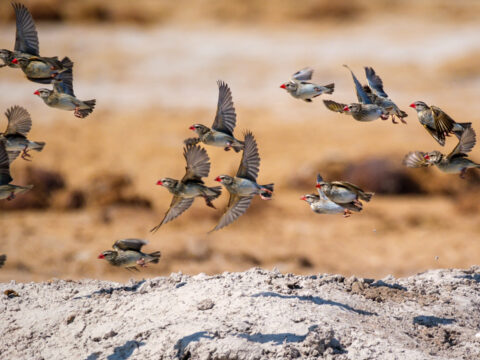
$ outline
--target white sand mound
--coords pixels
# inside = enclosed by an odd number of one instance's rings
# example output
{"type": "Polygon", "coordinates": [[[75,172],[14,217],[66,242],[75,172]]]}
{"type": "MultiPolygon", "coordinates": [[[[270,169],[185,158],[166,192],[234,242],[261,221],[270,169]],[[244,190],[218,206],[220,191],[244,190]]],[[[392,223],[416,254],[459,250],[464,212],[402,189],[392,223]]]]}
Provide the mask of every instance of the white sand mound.
{"type": "Polygon", "coordinates": [[[95,280],[73,281],[56,280],[52,282],[20,284],[13,282],[0,284],[1,295],[0,306],[0,359],[146,359],[315,359],[480,359],[480,338],[475,336],[479,332],[480,316],[480,266],[467,270],[437,270],[402,279],[387,278],[379,280],[348,278],[338,275],[296,276],[256,269],[240,273],[228,273],[212,276],[201,274],[194,276],[178,274],[130,283],[126,285],[95,280]],[[18,295],[9,297],[3,293],[13,289],[18,295]]]}

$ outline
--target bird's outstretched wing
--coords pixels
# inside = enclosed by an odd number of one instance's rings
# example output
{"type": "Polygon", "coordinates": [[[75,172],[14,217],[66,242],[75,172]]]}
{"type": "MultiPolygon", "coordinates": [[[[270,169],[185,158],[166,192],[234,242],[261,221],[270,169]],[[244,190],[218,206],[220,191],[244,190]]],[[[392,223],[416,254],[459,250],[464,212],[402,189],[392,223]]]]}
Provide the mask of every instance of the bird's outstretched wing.
{"type": "Polygon", "coordinates": [[[435,128],[436,128],[435,135],[434,137],[430,129],[426,128],[429,132],[441,145],[445,145],[445,134],[449,134],[453,129],[455,122],[451,117],[438,107],[432,105],[431,108],[433,116],[435,128]]]}
{"type": "Polygon", "coordinates": [[[332,111],[341,113],[345,113],[344,109],[346,105],[347,104],[340,103],[330,100],[323,100],[323,102],[328,109],[332,111]]]}
{"type": "Polygon", "coordinates": [[[151,232],[155,232],[164,224],[174,219],[180,215],[190,207],[194,203],[194,198],[183,198],[175,195],[172,200],[170,207],[167,211],[162,221],[155,227],[150,230],[151,232]]]}
{"type": "Polygon", "coordinates": [[[38,35],[36,30],[34,21],[32,16],[28,9],[22,4],[18,3],[12,3],[14,10],[16,18],[16,39],[14,49],[15,51],[25,53],[32,55],[39,56],[39,46],[38,35]]]}
{"type": "Polygon", "coordinates": [[[431,165],[433,165],[426,161],[424,157],[426,153],[418,151],[414,151],[407,154],[403,160],[403,164],[408,167],[412,168],[427,167],[431,165]]]}
{"type": "Polygon", "coordinates": [[[449,159],[456,157],[461,157],[466,156],[466,154],[472,150],[476,143],[476,134],[473,128],[466,128],[462,134],[457,145],[447,157],[449,159]]]}
{"type": "Polygon", "coordinates": [[[55,91],[59,93],[64,93],[72,96],[75,97],[74,91],[73,88],[73,73],[71,68],[68,69],[58,74],[55,78],[53,82],[53,86],[55,91]]]}
{"type": "Polygon", "coordinates": [[[32,124],[30,115],[27,110],[20,106],[16,105],[6,110],[5,115],[8,120],[8,124],[4,135],[21,135],[26,137],[31,128],[32,124]]]}
{"type": "Polygon", "coordinates": [[[148,243],[147,241],[139,239],[123,239],[115,242],[112,247],[116,250],[129,250],[140,251],[142,247],[148,243]]]}
{"type": "Polygon", "coordinates": [[[298,71],[292,75],[292,80],[297,81],[306,81],[311,80],[314,70],[311,68],[307,67],[298,71]]]}
{"type": "Polygon", "coordinates": [[[353,72],[347,65],[342,65],[345,67],[350,71],[355,85],[356,90],[356,94],[359,102],[365,104],[372,104],[371,100],[365,92],[362,86],[356,77],[353,72]]]}
{"type": "Polygon", "coordinates": [[[236,176],[239,177],[248,179],[254,182],[256,182],[259,170],[260,162],[260,157],[258,152],[258,148],[254,137],[251,131],[246,131],[244,139],[244,147],[241,162],[236,176]]]}
{"type": "Polygon", "coordinates": [[[13,180],[10,174],[9,165],[10,164],[8,155],[5,146],[5,141],[3,140],[1,141],[0,142],[0,185],[4,185],[8,184],[13,180]]]}
{"type": "Polygon", "coordinates": [[[208,176],[210,169],[210,164],[209,157],[205,149],[199,146],[187,145],[184,149],[184,156],[186,160],[186,172],[184,176],[181,181],[184,183],[191,181],[199,182],[203,183],[202,178],[208,176]]]}
{"type": "Polygon", "coordinates": [[[365,67],[365,71],[368,82],[371,88],[375,91],[376,95],[381,97],[388,98],[388,96],[385,92],[383,88],[383,82],[381,78],[377,75],[372,67],[365,67]]]}
{"type": "Polygon", "coordinates": [[[231,90],[225,82],[219,80],[217,83],[219,88],[219,92],[217,108],[215,119],[212,126],[213,129],[227,134],[233,137],[233,132],[236,125],[236,114],[232,98],[231,90]]]}
{"type": "Polygon", "coordinates": [[[219,230],[228,225],[232,223],[242,215],[244,214],[250,205],[253,196],[249,196],[241,197],[235,194],[230,194],[229,202],[225,212],[220,219],[218,224],[214,229],[209,232],[211,232],[219,230]]]}

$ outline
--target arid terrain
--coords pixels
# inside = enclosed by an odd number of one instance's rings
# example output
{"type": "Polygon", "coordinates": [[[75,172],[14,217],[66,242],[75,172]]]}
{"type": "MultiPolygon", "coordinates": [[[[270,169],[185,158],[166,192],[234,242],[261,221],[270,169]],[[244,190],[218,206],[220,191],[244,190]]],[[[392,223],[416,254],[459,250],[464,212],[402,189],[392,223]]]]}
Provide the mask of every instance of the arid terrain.
{"type": "MultiPolygon", "coordinates": [[[[416,99],[439,106],[459,122],[470,122],[480,132],[480,52],[478,6],[459,5],[457,13],[437,7],[427,18],[418,12],[397,6],[394,13],[382,7],[376,16],[365,7],[360,16],[338,14],[305,20],[299,15],[288,24],[286,8],[280,7],[276,16],[261,8],[258,20],[230,16],[245,10],[225,10],[228,21],[222,22],[221,9],[197,21],[175,15],[162,22],[160,15],[145,22],[112,17],[115,21],[89,22],[64,15],[61,23],[39,13],[47,22],[37,23],[42,55],[68,55],[75,61],[74,82],[76,95],[83,99],[97,98],[97,107],[92,115],[81,121],[70,113],[50,108],[32,93],[41,86],[27,81],[19,70],[0,68],[0,110],[16,104],[26,107],[34,118],[30,139],[46,141],[44,152],[33,154],[32,163],[17,159],[11,168],[17,184],[35,183],[35,191],[0,207],[0,253],[7,253],[7,262],[0,272],[0,281],[30,281],[90,278],[123,281],[180,272],[189,274],[244,270],[255,266],[300,274],[331,273],[380,278],[389,274],[405,276],[433,268],[467,268],[480,262],[480,170],[473,171],[465,180],[430,169],[403,169],[402,158],[409,150],[439,150],[450,153],[457,141],[451,136],[443,149],[420,127],[415,112],[407,106],[416,99]],[[160,177],[183,177],[182,140],[193,135],[187,128],[194,123],[211,124],[215,113],[218,78],[227,82],[232,89],[237,115],[237,136],[247,129],[254,131],[262,158],[259,182],[275,182],[275,195],[271,202],[255,200],[246,215],[222,231],[209,234],[227,201],[226,193],[216,202],[216,212],[197,200],[189,211],[154,234],[148,233],[161,219],[171,200],[166,189],[154,185],[160,177]],[[307,66],[315,68],[314,81],[336,84],[335,94],[327,97],[342,102],[355,101],[352,79],[342,64],[348,64],[363,82],[363,65],[373,66],[383,79],[387,93],[408,114],[407,125],[378,120],[371,123],[357,123],[350,117],[329,112],[318,97],[312,104],[293,99],[278,87],[300,68],[307,66]],[[330,180],[349,180],[376,194],[362,212],[349,218],[314,214],[299,196],[313,191],[317,171],[330,180]],[[139,236],[150,241],[145,251],[162,251],[161,262],[137,274],[110,267],[96,256],[110,247],[116,239],[139,236]]],[[[212,163],[209,185],[218,174],[234,174],[241,155],[208,147],[212,163]]],[[[14,24],[5,21],[0,27],[0,47],[11,48],[14,38],[14,24]]],[[[478,145],[469,156],[480,163],[480,151],[478,145]]]]}

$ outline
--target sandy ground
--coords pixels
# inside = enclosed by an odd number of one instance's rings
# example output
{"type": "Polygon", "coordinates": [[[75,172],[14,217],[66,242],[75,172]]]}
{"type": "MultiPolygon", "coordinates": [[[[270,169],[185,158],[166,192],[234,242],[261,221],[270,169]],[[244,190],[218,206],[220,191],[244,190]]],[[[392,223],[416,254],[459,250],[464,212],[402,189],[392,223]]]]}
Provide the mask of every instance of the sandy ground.
{"type": "Polygon", "coordinates": [[[69,358],[96,360],[101,359],[249,359],[369,359],[475,359],[480,356],[479,343],[479,292],[480,269],[475,267],[468,270],[442,270],[430,271],[408,278],[375,280],[324,274],[310,276],[284,275],[278,272],[254,269],[241,273],[225,273],[213,276],[202,274],[188,276],[180,273],[123,284],[93,280],[71,281],[58,280],[40,283],[1,283],[0,291],[10,291],[10,297],[0,296],[0,330],[3,335],[0,350],[3,358],[42,359],[64,359],[67,353],[69,358]]]}
{"type": "MultiPolygon", "coordinates": [[[[327,171],[323,164],[333,160],[353,163],[374,156],[386,157],[399,165],[405,152],[440,149],[419,125],[408,104],[417,99],[438,105],[459,121],[470,121],[478,129],[480,76],[475,61],[480,51],[479,23],[409,19],[391,16],[382,21],[368,21],[267,27],[257,26],[190,24],[142,27],[133,25],[76,25],[38,24],[42,54],[68,54],[75,62],[75,91],[80,98],[98,98],[97,110],[82,121],[65,112],[48,108],[32,93],[38,86],[22,79],[22,74],[11,69],[1,69],[0,98],[1,109],[20,103],[31,112],[34,123],[30,138],[48,142],[43,152],[34,154],[33,166],[60,172],[65,177],[68,190],[79,189],[89,192],[92,177],[120,174],[129,176],[133,183],[131,191],[153,202],[153,210],[95,205],[76,211],[66,211],[59,205],[48,210],[4,211],[0,212],[0,252],[9,255],[6,265],[0,272],[0,281],[96,278],[123,281],[132,274],[110,267],[95,258],[118,238],[139,237],[149,240],[148,251],[162,250],[162,262],[136,277],[160,275],[178,271],[187,273],[237,271],[259,266],[304,274],[327,272],[382,277],[391,274],[402,276],[437,267],[468,267],[478,262],[480,226],[478,211],[467,211],[458,206],[458,198],[439,194],[420,196],[375,196],[362,213],[349,218],[314,215],[298,197],[313,190],[314,173],[327,171]],[[160,178],[183,176],[182,140],[192,135],[188,127],[195,122],[212,123],[217,95],[216,79],[223,79],[231,86],[238,116],[237,135],[247,128],[255,131],[262,159],[259,181],[277,184],[273,202],[255,201],[246,216],[217,234],[206,234],[215,224],[227,199],[225,195],[217,201],[218,211],[206,208],[198,201],[191,210],[153,235],[148,232],[162,217],[170,201],[169,193],[153,184],[160,178]],[[408,125],[394,125],[390,122],[358,123],[347,117],[328,112],[320,101],[309,104],[291,98],[278,87],[295,71],[304,66],[315,67],[315,82],[336,82],[335,101],[354,101],[352,81],[342,64],[347,62],[362,79],[362,65],[372,65],[383,78],[387,92],[409,114],[408,125]],[[305,175],[311,176],[311,188],[305,185],[305,175]],[[369,45],[374,37],[375,49],[369,45]]],[[[235,173],[240,156],[209,147],[212,169],[208,184],[220,173],[235,173]]],[[[468,198],[469,188],[448,175],[437,175],[434,180],[461,190],[468,198]]],[[[12,26],[2,25],[0,43],[12,44],[12,26]]],[[[17,160],[11,169],[15,179],[31,164],[17,160]]],[[[470,157],[480,162],[480,152],[476,147],[470,157]]],[[[456,143],[452,137],[443,151],[449,151],[456,143]]]]}

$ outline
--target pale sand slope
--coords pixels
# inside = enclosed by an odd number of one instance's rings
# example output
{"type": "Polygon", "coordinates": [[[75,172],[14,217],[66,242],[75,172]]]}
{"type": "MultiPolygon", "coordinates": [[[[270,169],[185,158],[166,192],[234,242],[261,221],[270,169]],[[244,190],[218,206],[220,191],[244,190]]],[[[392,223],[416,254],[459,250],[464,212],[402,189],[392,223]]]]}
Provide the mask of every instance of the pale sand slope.
{"type": "Polygon", "coordinates": [[[480,318],[480,266],[466,270],[436,270],[401,279],[390,277],[377,281],[344,277],[339,275],[295,276],[255,269],[240,273],[228,273],[212,276],[205,275],[187,276],[179,273],[128,284],[91,280],[18,284],[14,282],[0,284],[2,294],[0,302],[0,353],[3,359],[262,359],[316,358],[347,359],[478,359],[480,355],[480,339],[477,335],[480,318]],[[8,298],[2,293],[8,289],[16,290],[20,297],[8,298]]]}

